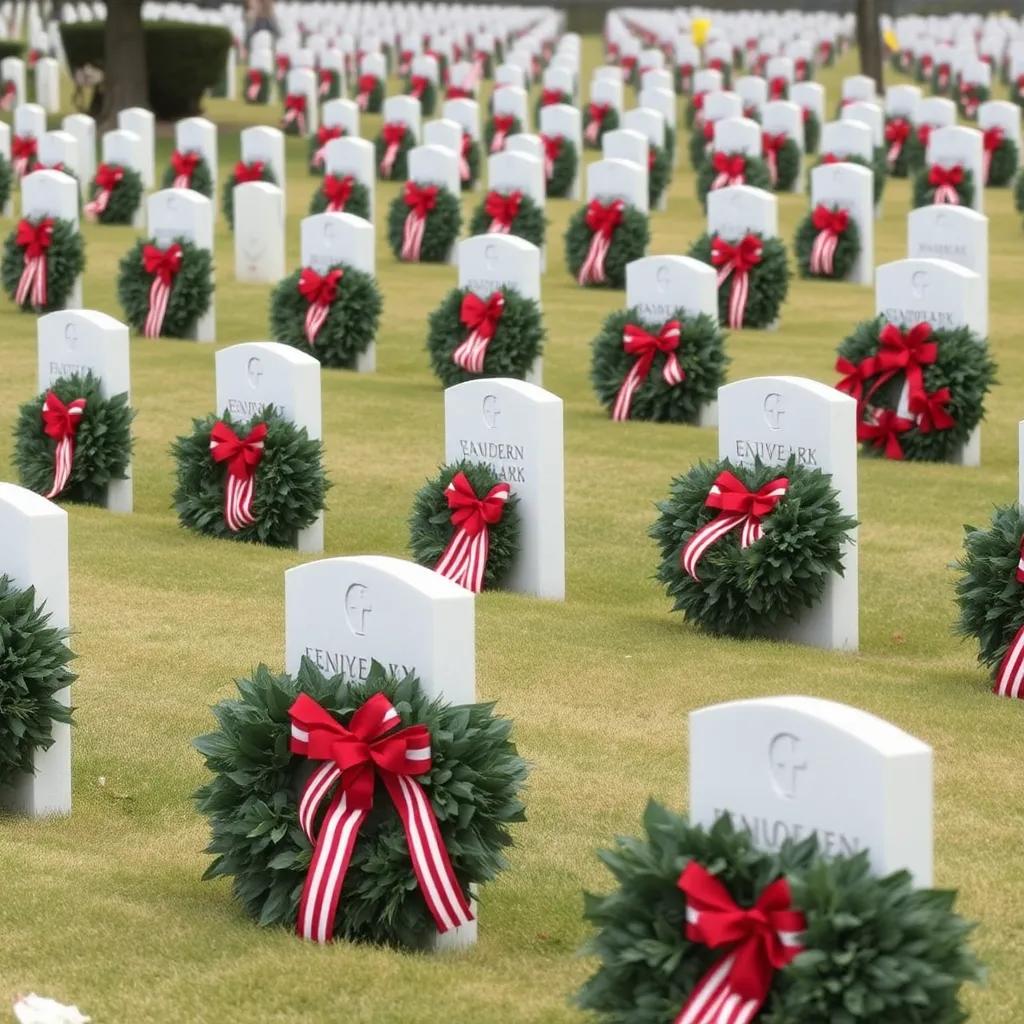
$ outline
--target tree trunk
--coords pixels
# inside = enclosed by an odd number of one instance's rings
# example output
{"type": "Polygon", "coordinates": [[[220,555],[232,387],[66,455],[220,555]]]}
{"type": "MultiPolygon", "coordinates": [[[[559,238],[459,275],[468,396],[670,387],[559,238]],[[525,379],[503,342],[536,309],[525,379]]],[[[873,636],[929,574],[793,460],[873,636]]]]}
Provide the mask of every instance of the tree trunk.
{"type": "Polygon", "coordinates": [[[883,91],[882,53],[881,34],[878,19],[878,6],[875,0],[857,0],[857,38],[860,55],[860,63],[861,73],[874,78],[879,92],[883,91]]]}
{"type": "Polygon", "coordinates": [[[107,4],[107,18],[105,29],[104,99],[100,121],[101,131],[116,128],[117,113],[122,109],[149,106],[147,65],[142,17],[142,0],[116,0],[107,4]]]}

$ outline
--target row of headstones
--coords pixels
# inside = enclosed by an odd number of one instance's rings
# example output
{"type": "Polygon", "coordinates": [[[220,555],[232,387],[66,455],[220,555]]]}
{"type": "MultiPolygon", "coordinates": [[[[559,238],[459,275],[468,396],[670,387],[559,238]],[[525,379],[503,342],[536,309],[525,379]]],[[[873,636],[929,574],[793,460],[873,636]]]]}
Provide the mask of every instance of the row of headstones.
{"type": "MultiPolygon", "coordinates": [[[[32,71],[34,77],[35,99],[48,114],[57,114],[60,109],[60,63],[56,58],[45,56],[38,58],[32,71]]],[[[3,98],[4,106],[9,109],[28,100],[27,83],[27,67],[25,61],[17,57],[8,57],[0,61],[0,84],[3,88],[3,98]]]]}

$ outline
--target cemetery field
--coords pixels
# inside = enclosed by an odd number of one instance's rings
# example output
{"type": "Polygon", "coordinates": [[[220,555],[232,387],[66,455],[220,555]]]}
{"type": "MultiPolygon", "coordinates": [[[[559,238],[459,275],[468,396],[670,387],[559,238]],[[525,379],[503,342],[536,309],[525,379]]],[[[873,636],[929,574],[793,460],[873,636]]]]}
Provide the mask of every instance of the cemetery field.
{"type": "MultiPolygon", "coordinates": [[[[190,800],[207,775],[190,741],[213,726],[208,708],[260,661],[280,671],[284,657],[284,573],[301,555],[197,538],[180,529],[172,509],[171,441],[214,407],[213,345],[136,339],[132,343],[136,513],[125,518],[82,506],[70,508],[71,610],[77,671],[73,817],[69,820],[0,822],[0,1006],[32,990],[78,1006],[98,1024],[329,1021],[372,1024],[583,1021],[568,1001],[593,966],[575,955],[585,937],[581,891],[610,887],[593,851],[619,834],[636,832],[647,797],[685,807],[688,711],[732,698],[801,693],[843,701],[886,718],[934,747],[936,884],[961,889],[961,912],[981,922],[976,947],[991,969],[990,985],[967,995],[978,1024],[1018,1024],[1024,1017],[1024,860],[1019,849],[1024,820],[1024,704],[994,697],[973,645],[952,638],[954,572],[964,523],[986,523],[992,508],[1017,497],[1017,423],[1024,415],[1024,233],[1009,190],[989,191],[991,336],[1000,381],[988,400],[981,468],[866,460],[860,462],[860,654],[843,655],[780,644],[713,639],[684,625],[653,578],[658,553],[646,533],[674,475],[717,453],[714,430],[609,420],[589,386],[590,341],[624,293],[578,289],[563,265],[561,236],[575,203],[549,200],[543,385],[565,401],[567,601],[561,605],[490,591],[476,600],[478,694],[515,720],[520,751],[532,762],[526,824],[517,827],[511,870],[480,893],[480,942],[471,952],[444,958],[405,956],[343,945],[317,948],[284,931],[258,929],[233,902],[227,882],[201,883],[208,829],[190,800]]],[[[382,221],[399,185],[377,185],[378,276],[385,303],[375,374],[322,373],[324,437],[330,478],[325,554],[405,553],[412,495],[443,458],[443,398],[424,349],[427,316],[457,280],[454,267],[399,265],[387,248],[382,221]]],[[[835,347],[856,322],[874,314],[872,288],[794,281],[778,333],[738,332],[728,338],[729,378],[793,373],[834,384],[835,347]]],[[[11,479],[11,434],[19,406],[37,392],[35,320],[0,299],[0,478],[11,479]]],[[[270,287],[235,284],[231,235],[221,217],[216,236],[218,345],[266,338],[270,287]]],[[[683,133],[668,212],[652,214],[652,253],[684,253],[704,229],[683,133]]],[[[114,288],[118,261],[136,239],[132,229],[87,225],[86,306],[120,316],[114,288]]],[[[306,175],[307,142],[288,140],[288,267],[299,265],[298,224],[319,181],[306,175]]],[[[876,237],[876,264],[905,256],[909,182],[889,181],[876,237]]],[[[281,110],[211,100],[206,114],[221,124],[221,178],[237,160],[239,127],[278,118],[281,110]]],[[[788,245],[807,206],[807,196],[780,196],[780,230],[788,245]]],[[[857,70],[851,57],[821,76],[834,107],[841,77],[857,70]]],[[[585,43],[584,82],[600,57],[596,38],[585,43]]],[[[172,143],[166,131],[158,147],[158,168],[166,166],[172,143]]],[[[365,116],[362,135],[373,138],[380,118],[365,116]]],[[[464,196],[464,219],[484,194],[464,196]]]]}

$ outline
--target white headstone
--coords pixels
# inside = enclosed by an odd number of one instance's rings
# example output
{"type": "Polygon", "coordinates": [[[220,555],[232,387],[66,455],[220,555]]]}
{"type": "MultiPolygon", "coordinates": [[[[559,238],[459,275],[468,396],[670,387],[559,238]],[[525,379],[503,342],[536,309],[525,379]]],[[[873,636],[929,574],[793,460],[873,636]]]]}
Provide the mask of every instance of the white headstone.
{"type": "Polygon", "coordinates": [[[422,138],[421,127],[421,107],[419,99],[409,96],[393,96],[385,99],[383,106],[383,123],[404,123],[412,133],[416,142],[422,138]]]}
{"type": "Polygon", "coordinates": [[[287,95],[302,96],[306,98],[305,119],[305,131],[301,134],[308,136],[316,133],[319,126],[319,83],[317,74],[311,67],[297,67],[290,70],[287,77],[287,95]]]}
{"type": "Polygon", "coordinates": [[[919,86],[901,84],[887,86],[885,98],[885,110],[887,115],[891,117],[901,117],[908,120],[913,124],[917,124],[918,110],[921,100],[921,90],[919,86]]]}
{"type": "MultiPolygon", "coordinates": [[[[23,217],[33,219],[48,217],[58,218],[70,222],[78,229],[80,224],[79,213],[80,193],[76,180],[61,172],[50,170],[40,170],[27,175],[21,183],[23,217]]],[[[81,309],[83,304],[81,276],[75,283],[65,305],[65,309],[81,309]]]]}
{"type": "Polygon", "coordinates": [[[341,177],[351,176],[367,188],[369,195],[370,218],[373,222],[375,203],[375,152],[373,144],[367,140],[355,137],[344,136],[330,141],[326,146],[325,165],[326,173],[341,177]]]}
{"type": "Polygon", "coordinates": [[[31,137],[39,140],[47,131],[47,117],[45,109],[37,103],[24,103],[15,108],[13,122],[15,135],[22,137],[31,137]]]}
{"type": "Polygon", "coordinates": [[[646,214],[648,210],[647,170],[627,160],[615,159],[603,159],[590,164],[587,169],[587,202],[596,198],[605,201],[620,199],[646,214]]]}
{"type": "Polygon", "coordinates": [[[26,85],[26,70],[24,61],[17,57],[5,57],[0,63],[0,80],[15,84],[15,95],[9,109],[15,109],[25,102],[27,94],[26,85]]]}
{"type": "Polygon", "coordinates": [[[778,201],[774,194],[749,186],[744,185],[726,187],[707,193],[707,229],[709,234],[717,234],[728,241],[736,242],[749,232],[756,232],[765,237],[776,237],[778,233],[778,201]]]}
{"type": "Polygon", "coordinates": [[[569,140],[574,144],[577,155],[576,173],[567,198],[579,200],[581,187],[581,168],[583,164],[583,134],[582,115],[578,108],[562,104],[556,104],[541,108],[539,117],[541,134],[550,138],[561,136],[569,140]]]}
{"type": "Polygon", "coordinates": [[[457,121],[441,118],[426,122],[424,126],[424,142],[429,145],[436,145],[450,150],[458,155],[461,151],[463,134],[462,127],[457,121]]]}
{"type": "Polygon", "coordinates": [[[86,114],[77,113],[64,117],[62,124],[62,129],[75,137],[78,145],[78,161],[81,189],[86,192],[97,170],[96,155],[97,151],[96,130],[96,121],[86,114]]]}
{"type": "Polygon", "coordinates": [[[284,134],[276,127],[261,125],[245,129],[240,133],[241,158],[244,163],[261,162],[268,166],[275,178],[277,186],[281,189],[283,196],[287,195],[285,144],[284,134]]]}
{"type": "Polygon", "coordinates": [[[514,86],[506,86],[493,93],[493,108],[495,115],[513,116],[518,119],[523,131],[528,131],[531,124],[528,101],[528,96],[525,90],[514,86]]]}
{"type": "Polygon", "coordinates": [[[233,188],[234,246],[236,280],[245,283],[275,283],[285,276],[285,193],[280,187],[263,181],[238,184],[233,188]]]}
{"type": "Polygon", "coordinates": [[[1018,165],[1020,165],[1022,144],[1021,131],[1021,108],[1015,103],[998,100],[991,100],[980,105],[978,109],[978,127],[983,132],[995,128],[1001,129],[1005,137],[1017,146],[1018,165]]]}
{"type": "Polygon", "coordinates": [[[703,118],[705,122],[713,122],[728,118],[742,118],[744,114],[744,105],[742,97],[735,92],[723,90],[716,92],[710,93],[705,97],[703,107],[703,118]]]}
{"type": "Polygon", "coordinates": [[[816,82],[800,82],[792,85],[789,91],[791,101],[798,104],[802,109],[813,111],[818,119],[819,123],[823,123],[825,119],[825,91],[823,86],[816,82]]]}
{"type": "Polygon", "coordinates": [[[762,154],[762,135],[761,126],[753,120],[741,117],[725,118],[714,122],[713,148],[717,152],[732,154],[743,154],[748,157],[760,158],[762,154]]]}
{"type": "Polygon", "coordinates": [[[452,120],[460,124],[463,131],[476,141],[480,140],[479,106],[477,101],[466,98],[459,98],[445,101],[442,107],[442,116],[446,119],[452,120]]]}
{"type": "Polygon", "coordinates": [[[349,137],[360,137],[360,113],[358,105],[353,100],[343,99],[333,99],[322,105],[321,115],[322,125],[329,127],[335,127],[340,126],[349,137]]]}
{"type": "Polygon", "coordinates": [[[867,125],[871,131],[872,145],[877,148],[884,144],[884,114],[882,108],[875,103],[853,102],[843,107],[840,119],[858,121],[867,125]]]}
{"type": "Polygon", "coordinates": [[[974,128],[959,126],[952,126],[933,130],[930,134],[926,154],[927,166],[937,165],[946,168],[958,165],[973,173],[974,189],[972,208],[979,213],[983,212],[984,202],[983,138],[981,132],[974,128]]]}
{"type": "Polygon", "coordinates": [[[862,101],[872,103],[877,99],[877,88],[875,80],[869,76],[863,75],[852,75],[844,78],[842,82],[842,90],[841,94],[844,101],[862,101]]]}
{"type": "Polygon", "coordinates": [[[141,150],[141,169],[144,188],[151,189],[155,186],[155,120],[152,112],[142,108],[129,108],[119,112],[117,119],[118,128],[133,132],[140,137],[142,145],[141,150]]]}
{"type": "Polygon", "coordinates": [[[459,196],[461,187],[458,165],[458,157],[456,153],[446,148],[435,145],[421,145],[410,150],[408,156],[409,180],[422,185],[432,184],[446,188],[455,196],[459,196]]]}
{"type": "Polygon", "coordinates": [[[591,103],[609,105],[621,114],[624,107],[623,96],[623,86],[621,80],[617,81],[609,79],[600,79],[592,82],[589,97],[591,103]]]}
{"type": "Polygon", "coordinates": [[[822,154],[831,154],[839,158],[856,157],[865,161],[870,168],[873,163],[873,145],[870,127],[862,122],[854,120],[842,120],[825,123],[822,127],[821,142],[820,147],[822,154]]]}
{"type": "Polygon", "coordinates": [[[811,209],[821,204],[831,208],[836,206],[847,211],[851,219],[857,226],[860,239],[860,252],[846,280],[865,286],[872,286],[874,278],[874,210],[873,171],[858,165],[846,162],[818,166],[811,171],[811,209]]]}
{"type": "Polygon", "coordinates": [[[951,126],[957,123],[957,114],[956,107],[952,100],[944,97],[930,96],[921,100],[918,109],[918,124],[926,124],[936,128],[951,126]]]}
{"type": "Polygon", "coordinates": [[[768,82],[760,76],[744,76],[736,79],[733,85],[734,92],[739,98],[743,109],[740,114],[730,116],[740,116],[751,107],[759,113],[768,101],[768,82]]]}
{"type": "MultiPolygon", "coordinates": [[[[181,153],[194,152],[203,157],[209,168],[213,184],[213,196],[219,196],[218,181],[219,173],[217,127],[213,122],[201,117],[192,117],[177,122],[175,126],[175,146],[181,153]]],[[[214,204],[214,218],[216,219],[216,204],[214,204]]]]}
{"type": "Polygon", "coordinates": [[[45,168],[54,168],[59,167],[75,177],[81,182],[81,170],[79,166],[78,145],[76,138],[68,132],[62,130],[46,131],[38,141],[38,156],[39,164],[45,168]]]}

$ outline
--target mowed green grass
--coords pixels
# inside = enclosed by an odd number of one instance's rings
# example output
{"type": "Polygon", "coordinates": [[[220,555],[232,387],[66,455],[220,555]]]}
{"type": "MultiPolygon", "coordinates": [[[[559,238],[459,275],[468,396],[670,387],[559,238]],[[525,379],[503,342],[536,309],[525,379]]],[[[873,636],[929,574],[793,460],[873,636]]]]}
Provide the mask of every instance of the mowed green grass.
{"type": "MultiPolygon", "coordinates": [[[[931,744],[935,752],[936,883],[961,889],[960,910],[981,922],[976,947],[992,969],[990,987],[969,994],[979,1023],[1016,1024],[1024,1015],[1024,928],[1019,897],[1024,878],[1023,706],[993,697],[972,646],[951,639],[953,573],[964,523],[984,522],[992,506],[1016,498],[1016,423],[1024,414],[1024,355],[1020,342],[1024,237],[1008,191],[985,196],[991,223],[991,326],[1000,382],[988,404],[982,468],[861,462],[861,651],[844,656],[778,644],[711,640],[686,627],[652,579],[657,553],[645,534],[672,476],[717,453],[714,430],[608,421],[587,384],[591,339],[623,294],[577,289],[563,266],[561,236],[574,203],[553,201],[543,302],[548,330],[544,383],[565,401],[567,601],[556,605],[494,592],[477,600],[478,694],[515,719],[520,750],[532,763],[527,824],[517,828],[511,870],[480,894],[480,942],[465,955],[435,959],[343,945],[314,949],[283,930],[261,931],[232,902],[228,883],[200,883],[208,830],[190,800],[206,774],[190,740],[212,726],[208,705],[233,693],[233,681],[261,661],[279,670],[283,661],[283,572],[300,560],[296,554],[198,539],[181,531],[169,503],[174,477],[168,445],[214,404],[214,347],[169,341],[132,341],[136,512],[128,518],[86,508],[70,508],[72,618],[80,679],[74,688],[74,814],[69,820],[0,822],[0,1004],[33,990],[79,1006],[99,1024],[194,1022],[535,1022],[583,1020],[568,1000],[593,966],[574,955],[588,932],[581,918],[581,890],[609,885],[592,851],[635,830],[649,795],[683,809],[687,787],[687,713],[733,698],[801,693],[844,701],[885,717],[931,744]]],[[[405,553],[410,500],[443,453],[442,392],[429,371],[424,346],[427,316],[457,279],[453,268],[398,266],[379,231],[378,272],[386,302],[375,375],[323,373],[324,431],[331,478],[325,554],[405,553]]],[[[833,383],[834,347],[854,323],[874,312],[871,289],[795,282],[778,333],[740,332],[729,337],[730,380],[765,373],[798,374],[833,383]]],[[[0,471],[10,479],[10,433],[19,404],[37,392],[35,322],[0,299],[0,471]]],[[[270,287],[234,284],[232,239],[221,220],[217,230],[219,345],[265,338],[270,287]]],[[[117,316],[114,275],[134,236],[129,229],[87,227],[86,304],[117,316]]],[[[667,212],[652,216],[652,253],[681,253],[703,230],[684,151],[667,212]]],[[[876,244],[877,263],[904,257],[908,183],[889,182],[876,244]]],[[[305,174],[306,142],[289,141],[288,266],[298,265],[298,222],[317,183],[305,174]]],[[[207,113],[222,124],[221,175],[237,159],[239,126],[280,113],[211,100],[207,113]]],[[[806,208],[806,196],[783,196],[779,219],[788,241],[806,208]]],[[[851,58],[824,76],[832,108],[841,75],[856,70],[851,58]]],[[[398,186],[378,187],[378,226],[398,186]]],[[[599,57],[596,39],[586,41],[585,81],[599,57]]],[[[373,138],[380,119],[366,116],[362,134],[373,138]]],[[[165,132],[158,161],[166,165],[171,143],[165,132]]]]}

